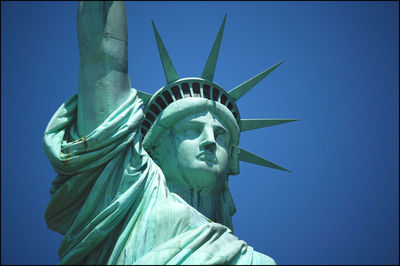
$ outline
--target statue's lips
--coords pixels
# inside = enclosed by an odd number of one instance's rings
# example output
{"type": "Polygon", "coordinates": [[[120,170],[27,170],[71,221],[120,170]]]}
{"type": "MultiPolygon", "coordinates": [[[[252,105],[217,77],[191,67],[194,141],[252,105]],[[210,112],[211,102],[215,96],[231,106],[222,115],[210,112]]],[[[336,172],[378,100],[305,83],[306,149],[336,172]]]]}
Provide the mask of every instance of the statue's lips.
{"type": "Polygon", "coordinates": [[[216,163],[217,163],[217,159],[215,154],[210,152],[202,151],[204,152],[201,152],[195,157],[199,160],[207,162],[216,163]]]}

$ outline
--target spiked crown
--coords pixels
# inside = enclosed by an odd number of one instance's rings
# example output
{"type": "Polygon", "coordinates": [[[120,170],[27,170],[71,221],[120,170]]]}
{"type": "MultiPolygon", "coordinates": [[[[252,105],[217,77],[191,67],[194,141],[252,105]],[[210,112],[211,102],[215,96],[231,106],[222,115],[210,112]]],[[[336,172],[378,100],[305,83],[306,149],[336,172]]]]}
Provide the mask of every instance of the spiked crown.
{"type": "Polygon", "coordinates": [[[223,114],[229,122],[231,132],[237,132],[237,134],[233,134],[234,151],[233,158],[238,162],[234,162],[234,167],[230,170],[230,174],[239,174],[238,163],[239,160],[281,170],[288,171],[288,170],[263,158],[236,146],[238,144],[240,132],[281,124],[299,120],[297,119],[241,119],[239,111],[235,102],[239,99],[275,69],[285,61],[283,61],[273,66],[241,84],[228,92],[224,90],[221,86],[213,82],[213,78],[217,61],[226,18],[226,14],[205,66],[200,78],[179,78],[170,58],[153,21],[152,22],[154,32],[166,79],[167,84],[161,88],[153,95],[138,90],[138,96],[143,100],[145,119],[142,123],[140,128],[143,138],[143,148],[148,149],[158,139],[162,130],[165,129],[165,125],[157,126],[163,120],[167,120],[171,116],[177,115],[186,116],[192,113],[197,113],[202,107],[207,106],[223,114]],[[173,113],[171,111],[170,106],[175,106],[173,113]]]}

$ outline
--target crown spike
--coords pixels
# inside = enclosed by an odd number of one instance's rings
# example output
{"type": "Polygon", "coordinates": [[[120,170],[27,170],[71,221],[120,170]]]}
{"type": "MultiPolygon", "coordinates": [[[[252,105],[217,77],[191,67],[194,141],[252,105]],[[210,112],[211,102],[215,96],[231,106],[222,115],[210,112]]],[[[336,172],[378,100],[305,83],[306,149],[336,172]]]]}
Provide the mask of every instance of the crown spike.
{"type": "Polygon", "coordinates": [[[270,126],[277,125],[290,122],[298,121],[300,119],[241,119],[241,132],[251,130],[257,129],[270,126]]]}
{"type": "Polygon", "coordinates": [[[208,58],[205,66],[202,73],[201,78],[212,81],[213,79],[214,74],[216,65],[218,58],[223,33],[226,19],[227,15],[225,13],[225,16],[221,26],[220,27],[218,34],[208,58]]]}
{"type": "Polygon", "coordinates": [[[152,96],[152,95],[142,91],[136,90],[137,92],[138,97],[142,99],[144,105],[148,105],[147,104],[151,98],[152,96]]]}
{"type": "Polygon", "coordinates": [[[279,63],[262,72],[250,79],[241,84],[235,88],[228,92],[234,99],[235,101],[239,99],[257,84],[281,64],[285,61],[284,60],[279,63]]]}
{"type": "Polygon", "coordinates": [[[179,79],[179,78],[166,49],[157,30],[155,25],[153,21],[152,20],[152,24],[159,52],[164,72],[167,82],[167,84],[171,83],[179,79]]]}
{"type": "Polygon", "coordinates": [[[244,148],[239,148],[239,160],[255,164],[272,168],[285,171],[290,172],[290,171],[265,159],[250,152],[243,149],[244,148]]]}

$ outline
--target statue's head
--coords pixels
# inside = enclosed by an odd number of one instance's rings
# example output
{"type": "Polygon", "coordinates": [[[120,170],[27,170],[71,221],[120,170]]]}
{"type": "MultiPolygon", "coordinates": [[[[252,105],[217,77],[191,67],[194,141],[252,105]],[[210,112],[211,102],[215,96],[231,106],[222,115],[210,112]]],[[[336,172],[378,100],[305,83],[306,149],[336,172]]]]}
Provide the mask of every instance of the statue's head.
{"type": "Polygon", "coordinates": [[[168,181],[177,183],[184,182],[202,189],[206,189],[213,193],[220,193],[223,189],[228,175],[235,175],[239,173],[238,147],[240,132],[240,114],[232,97],[221,87],[216,83],[199,78],[185,78],[173,82],[162,88],[154,94],[144,110],[146,118],[142,125],[141,132],[144,136],[143,146],[161,167],[168,181]]]}
{"type": "MultiPolygon", "coordinates": [[[[282,63],[282,62],[264,71],[228,92],[219,85],[213,82],[213,78],[226,18],[226,15],[222,24],[202,74],[200,78],[179,78],[153,22],[153,27],[167,83],[153,95],[138,90],[138,95],[143,101],[145,106],[144,110],[145,118],[141,125],[140,131],[143,137],[143,147],[160,166],[168,182],[178,183],[183,182],[206,189],[211,193],[230,195],[227,185],[228,176],[239,174],[239,160],[248,162],[281,170],[287,170],[265,159],[238,147],[240,132],[294,121],[298,119],[241,119],[236,103],[241,97],[282,63]]],[[[233,215],[234,211],[231,207],[228,215],[233,215]]]]}

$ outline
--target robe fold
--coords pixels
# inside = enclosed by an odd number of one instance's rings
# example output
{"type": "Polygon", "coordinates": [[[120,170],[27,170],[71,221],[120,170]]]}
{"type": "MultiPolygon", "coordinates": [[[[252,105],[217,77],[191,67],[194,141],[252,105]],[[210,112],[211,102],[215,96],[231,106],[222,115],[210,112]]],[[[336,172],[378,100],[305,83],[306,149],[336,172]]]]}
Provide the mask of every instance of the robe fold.
{"type": "MultiPolygon", "coordinates": [[[[80,137],[77,132],[77,95],[73,96],[60,106],[48,124],[43,141],[45,152],[58,175],[53,182],[50,190],[51,198],[46,210],[45,217],[47,226],[51,229],[65,235],[59,250],[60,264],[275,264],[274,259],[255,251],[243,241],[238,239],[227,226],[212,221],[193,208],[177,195],[169,191],[163,172],[142,147],[141,134],[138,129],[144,117],[141,107],[142,101],[138,98],[136,90],[132,88],[130,97],[101,124],[87,136],[80,137]]],[[[227,207],[223,211],[224,215],[230,215],[227,207]]]]}

